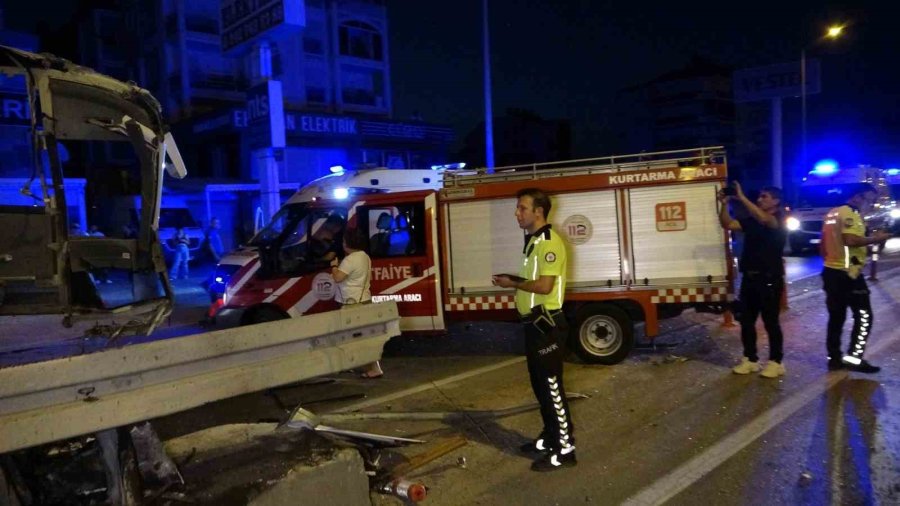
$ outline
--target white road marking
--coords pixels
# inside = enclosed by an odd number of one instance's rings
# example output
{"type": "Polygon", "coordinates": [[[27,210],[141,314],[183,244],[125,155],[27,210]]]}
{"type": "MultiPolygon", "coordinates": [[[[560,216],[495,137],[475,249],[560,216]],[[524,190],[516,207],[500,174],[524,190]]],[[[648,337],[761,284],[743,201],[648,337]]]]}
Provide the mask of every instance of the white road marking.
{"type": "MultiPolygon", "coordinates": [[[[809,403],[817,399],[840,382],[848,377],[848,371],[839,371],[827,374],[824,382],[815,381],[800,391],[771,409],[761,414],[737,431],[726,437],[710,448],[685,463],[622,503],[627,506],[662,505],[689,487],[775,427],[779,425],[809,403]]],[[[867,348],[867,356],[880,351],[897,342],[900,333],[896,332],[888,338],[880,340],[867,348]]]]}
{"type": "Polygon", "coordinates": [[[380,397],[374,398],[357,403],[332,411],[332,413],[344,413],[356,411],[395,400],[428,390],[457,382],[469,378],[493,371],[507,366],[521,363],[525,361],[525,357],[518,357],[508,360],[485,366],[435,381],[423,384],[380,397]]]}

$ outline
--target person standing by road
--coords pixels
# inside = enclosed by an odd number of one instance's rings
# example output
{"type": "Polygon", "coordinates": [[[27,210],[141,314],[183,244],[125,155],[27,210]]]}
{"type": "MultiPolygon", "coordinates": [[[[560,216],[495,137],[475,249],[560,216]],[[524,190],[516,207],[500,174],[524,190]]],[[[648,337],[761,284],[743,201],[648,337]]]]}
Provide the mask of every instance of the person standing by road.
{"type": "Polygon", "coordinates": [[[786,371],[783,361],[783,336],[779,320],[781,294],[784,287],[783,252],[787,235],[783,217],[781,201],[782,196],[781,189],[774,187],[766,187],[761,190],[755,204],[744,193],[739,183],[735,181],[732,185],[733,191],[721,191],[719,197],[721,204],[719,215],[720,223],[725,230],[744,232],[744,244],[740,260],[740,270],[742,277],[739,298],[744,307],[740,317],[743,354],[742,362],[731,370],[735,373],[743,375],[762,371],[760,375],[767,378],[776,378],[784,375],[786,371]],[[756,320],[761,315],[769,340],[769,360],[764,369],[760,366],[757,350],[756,320]],[[741,204],[747,212],[747,216],[737,220],[730,215],[728,202],[733,200],[741,204]]]}
{"type": "MultiPolygon", "coordinates": [[[[360,228],[346,229],[344,235],[343,248],[346,255],[340,262],[336,257],[331,260],[331,274],[338,286],[335,295],[335,301],[342,305],[371,302],[371,289],[370,285],[371,273],[371,259],[365,251],[366,239],[365,233],[360,228]]],[[[372,379],[379,378],[384,375],[378,360],[370,364],[362,375],[363,379],[372,379]]]]}
{"type": "Polygon", "coordinates": [[[541,454],[532,464],[531,469],[537,471],[548,471],[577,465],[573,434],[574,429],[563,383],[564,348],[568,327],[562,307],[566,284],[567,255],[565,242],[547,221],[552,204],[544,192],[533,187],[518,191],[515,215],[520,228],[527,232],[523,253],[525,260],[518,276],[503,274],[492,276],[492,283],[497,286],[516,289],[515,296],[516,307],[524,325],[527,365],[533,391],[538,401],[543,421],[543,428],[538,438],[520,447],[523,452],[541,454]]]}
{"type": "Polygon", "coordinates": [[[176,229],[177,230],[173,239],[174,245],[174,255],[173,266],[170,273],[170,279],[186,279],[189,275],[189,267],[188,263],[190,259],[190,239],[188,238],[184,229],[180,227],[176,229]]]}
{"type": "Polygon", "coordinates": [[[831,209],[825,216],[820,247],[824,260],[822,275],[827,307],[829,316],[828,320],[826,344],[829,358],[828,370],[836,370],[844,368],[863,373],[876,373],[881,369],[863,359],[873,320],[868,288],[863,273],[868,245],[880,245],[892,235],[884,231],[878,231],[867,237],[863,216],[870,210],[877,198],[877,189],[870,184],[860,183],[845,205],[831,209]],[[848,354],[842,356],[840,336],[846,319],[846,313],[848,306],[853,314],[854,322],[848,354]]]}
{"type": "Polygon", "coordinates": [[[220,233],[221,225],[221,221],[216,216],[210,219],[209,225],[205,231],[204,244],[205,253],[208,254],[213,263],[218,264],[224,252],[224,248],[220,233]]]}

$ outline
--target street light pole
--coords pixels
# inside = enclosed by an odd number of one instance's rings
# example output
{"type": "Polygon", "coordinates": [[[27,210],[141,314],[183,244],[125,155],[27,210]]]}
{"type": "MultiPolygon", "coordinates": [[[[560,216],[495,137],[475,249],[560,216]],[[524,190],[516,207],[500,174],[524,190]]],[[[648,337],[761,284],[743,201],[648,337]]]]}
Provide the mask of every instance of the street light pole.
{"type": "Polygon", "coordinates": [[[802,126],[801,149],[801,170],[806,172],[808,163],[807,156],[807,107],[806,96],[807,92],[806,81],[806,49],[805,47],[801,49],[801,67],[800,71],[801,77],[801,120],[802,126]]]}
{"type": "MultiPolygon", "coordinates": [[[[802,131],[801,144],[801,168],[804,175],[808,172],[807,131],[807,77],[806,50],[808,46],[801,47],[800,73],[801,77],[801,127],[802,131]]],[[[834,25],[829,27],[824,37],[828,39],[837,39],[842,33],[845,25],[834,25]]],[[[798,190],[796,182],[797,177],[792,177],[792,193],[795,201],[798,194],[798,190]]]]}
{"type": "Polygon", "coordinates": [[[484,73],[485,120],[485,143],[486,165],[488,173],[493,173],[494,165],[493,121],[491,89],[491,79],[488,18],[488,0],[483,0],[483,51],[484,73]]]}

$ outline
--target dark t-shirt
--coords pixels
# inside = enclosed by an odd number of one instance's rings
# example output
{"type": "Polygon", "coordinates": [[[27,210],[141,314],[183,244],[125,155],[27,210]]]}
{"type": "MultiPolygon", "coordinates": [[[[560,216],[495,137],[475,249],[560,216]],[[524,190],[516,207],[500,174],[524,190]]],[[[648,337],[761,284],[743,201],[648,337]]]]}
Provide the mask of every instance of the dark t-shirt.
{"type": "Polygon", "coordinates": [[[783,271],[782,256],[787,234],[782,215],[779,213],[775,215],[778,222],[778,228],[772,228],[760,223],[752,217],[738,219],[744,234],[744,241],[743,250],[740,261],[740,269],[741,273],[752,272],[781,275],[783,271]]]}

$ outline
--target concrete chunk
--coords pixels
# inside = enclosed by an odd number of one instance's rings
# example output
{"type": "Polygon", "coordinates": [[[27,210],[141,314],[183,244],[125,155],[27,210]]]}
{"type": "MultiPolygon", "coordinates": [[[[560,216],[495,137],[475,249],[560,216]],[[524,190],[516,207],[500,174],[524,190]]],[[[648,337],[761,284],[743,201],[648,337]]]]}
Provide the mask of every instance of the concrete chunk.
{"type": "Polygon", "coordinates": [[[368,477],[365,473],[363,459],[355,448],[345,447],[311,431],[272,431],[272,424],[251,424],[247,426],[238,425],[216,428],[188,435],[166,443],[167,452],[178,462],[185,481],[185,499],[197,504],[234,505],[252,504],[269,506],[301,503],[305,505],[370,504],[368,477]]]}

